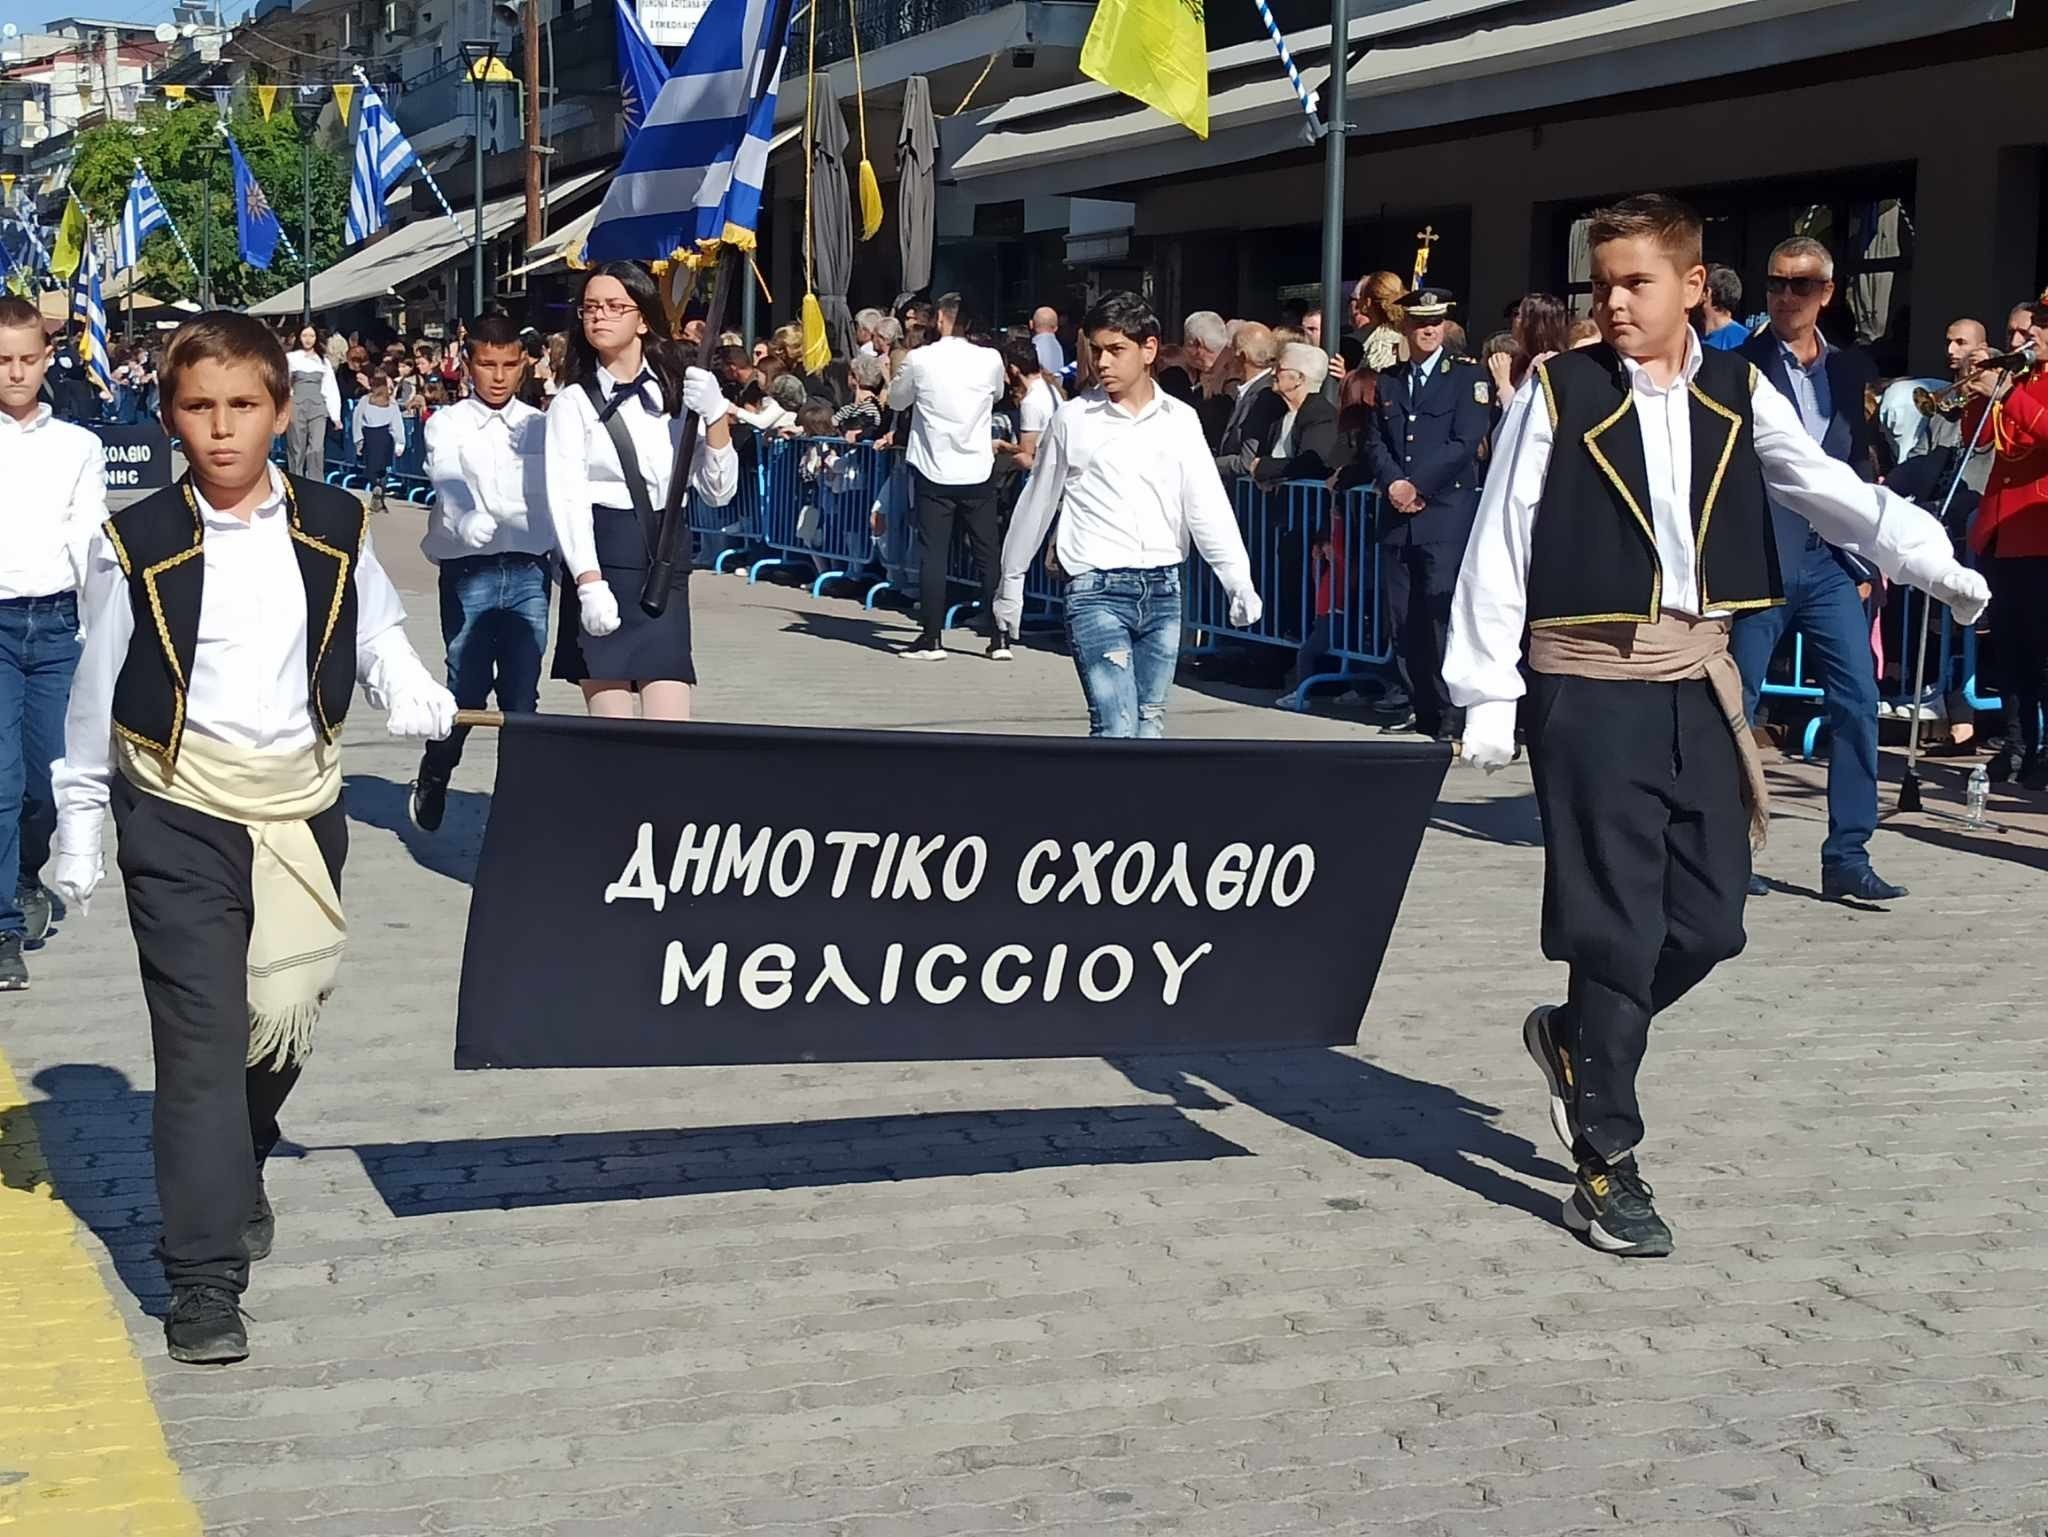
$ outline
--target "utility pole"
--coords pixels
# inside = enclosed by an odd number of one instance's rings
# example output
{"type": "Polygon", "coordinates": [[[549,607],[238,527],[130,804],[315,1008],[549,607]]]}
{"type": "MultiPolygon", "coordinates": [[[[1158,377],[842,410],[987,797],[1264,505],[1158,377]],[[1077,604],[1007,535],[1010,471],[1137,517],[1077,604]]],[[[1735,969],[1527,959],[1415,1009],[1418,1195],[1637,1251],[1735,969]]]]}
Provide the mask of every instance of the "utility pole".
{"type": "Polygon", "coordinates": [[[1333,356],[1337,351],[1348,309],[1342,294],[1346,157],[1348,149],[1348,0],[1331,0],[1330,75],[1326,87],[1325,179],[1322,275],[1323,348],[1333,356]]]}
{"type": "Polygon", "coordinates": [[[525,198],[525,238],[522,250],[529,251],[544,238],[542,180],[539,0],[524,0],[521,8],[525,134],[524,194],[525,198]]]}
{"type": "Polygon", "coordinates": [[[311,284],[314,270],[312,225],[311,172],[314,136],[323,108],[317,97],[307,95],[303,86],[294,101],[294,115],[301,132],[302,146],[302,242],[301,257],[304,270],[301,326],[312,325],[311,284]]]}
{"type": "Polygon", "coordinates": [[[199,293],[199,300],[202,310],[209,310],[214,306],[210,277],[213,216],[212,194],[213,174],[218,152],[216,139],[208,148],[205,158],[205,174],[201,221],[202,247],[199,293]]]}

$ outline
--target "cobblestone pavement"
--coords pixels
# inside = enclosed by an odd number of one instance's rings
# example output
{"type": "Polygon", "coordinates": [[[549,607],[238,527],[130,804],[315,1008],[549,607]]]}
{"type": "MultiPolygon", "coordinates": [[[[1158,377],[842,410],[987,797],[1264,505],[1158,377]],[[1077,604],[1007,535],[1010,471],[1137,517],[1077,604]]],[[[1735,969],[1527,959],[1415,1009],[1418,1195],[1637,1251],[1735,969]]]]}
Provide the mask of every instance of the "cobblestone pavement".
{"type": "MultiPolygon", "coordinates": [[[[450,1068],[457,959],[491,768],[488,734],[475,738],[440,838],[422,838],[404,818],[415,758],[359,706],[348,756],[352,954],[270,1177],[279,1241],[249,1294],[256,1355],[229,1370],[170,1365],[156,1320],[146,1029],[117,885],[31,957],[35,990],[0,1004],[0,1032],[56,1185],[126,1324],[187,1494],[220,1537],[638,1537],[642,1534],[1351,1533],[1451,1537],[1650,1532],[1662,1537],[2048,1532],[2048,1325],[2039,1304],[2048,1244],[2042,936],[2048,836],[2017,800],[1994,799],[2003,832],[1928,816],[1888,820],[1874,853],[1914,894],[1885,912],[1814,900],[1823,809],[1814,772],[1788,768],[1748,952],[1660,1024],[1647,1077],[1648,1167],[1680,1239],[1674,1259],[1622,1264],[1580,1248],[1556,1219],[1567,1175],[1517,1033],[1524,1011],[1559,987],[1535,946],[1540,857],[1526,771],[1451,774],[1356,1051],[1167,1059],[459,1075],[450,1068]]],[[[1080,723],[1071,664],[1042,648],[1003,671],[968,651],[941,667],[901,667],[880,648],[911,628],[842,600],[699,574],[693,587],[707,718],[1071,733],[1080,723]]],[[[1290,717],[1231,690],[1179,691],[1170,709],[1177,734],[1342,736],[1372,729],[1355,716],[1290,717]]],[[[424,655],[440,656],[413,512],[378,522],[424,655]]],[[[57,1528],[16,1507],[21,1530],[128,1532],[119,1516],[57,1528]]],[[[1929,801],[1954,809],[1962,776],[1937,765],[1929,801]]]]}

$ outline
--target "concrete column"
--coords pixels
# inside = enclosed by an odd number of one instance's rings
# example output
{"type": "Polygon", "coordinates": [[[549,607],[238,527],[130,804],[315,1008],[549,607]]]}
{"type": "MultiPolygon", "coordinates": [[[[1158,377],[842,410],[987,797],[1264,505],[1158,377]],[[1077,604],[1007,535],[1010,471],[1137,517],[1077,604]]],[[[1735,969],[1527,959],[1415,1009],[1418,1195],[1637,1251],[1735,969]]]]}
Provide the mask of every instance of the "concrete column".
{"type": "Polygon", "coordinates": [[[1944,331],[1949,322],[1966,314],[1984,320],[1997,342],[2009,305],[2038,294],[2041,284],[2039,243],[2043,150],[2033,145],[2002,146],[1983,143],[1965,135],[1931,136],[1917,166],[1910,350],[1913,368],[1933,373],[1942,369],[1944,331]]]}

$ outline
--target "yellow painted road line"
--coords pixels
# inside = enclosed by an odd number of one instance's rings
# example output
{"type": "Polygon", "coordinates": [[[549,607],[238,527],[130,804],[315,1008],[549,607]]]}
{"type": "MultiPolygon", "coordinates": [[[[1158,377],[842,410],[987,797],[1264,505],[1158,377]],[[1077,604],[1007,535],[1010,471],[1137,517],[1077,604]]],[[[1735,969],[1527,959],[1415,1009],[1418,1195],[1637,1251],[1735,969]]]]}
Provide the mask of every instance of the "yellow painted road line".
{"type": "Polygon", "coordinates": [[[24,1537],[201,1537],[202,1521],[182,1486],[127,1331],[67,1208],[57,1199],[24,1093],[0,1053],[0,1534],[24,1537]]]}

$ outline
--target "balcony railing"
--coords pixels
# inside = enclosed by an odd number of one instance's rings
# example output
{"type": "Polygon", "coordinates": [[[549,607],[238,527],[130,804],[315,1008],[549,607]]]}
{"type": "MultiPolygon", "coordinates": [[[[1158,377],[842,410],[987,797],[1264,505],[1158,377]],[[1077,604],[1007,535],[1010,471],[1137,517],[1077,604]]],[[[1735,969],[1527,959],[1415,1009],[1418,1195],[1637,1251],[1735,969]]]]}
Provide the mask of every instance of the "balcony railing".
{"type": "MultiPolygon", "coordinates": [[[[860,46],[864,52],[920,36],[950,24],[983,16],[1004,8],[1016,0],[853,0],[851,26],[844,7],[833,6],[820,16],[816,36],[816,61],[821,67],[853,56],[853,26],[858,26],[860,46]]],[[[802,77],[810,59],[808,31],[800,26],[793,34],[785,65],[785,77],[802,77]]]]}

